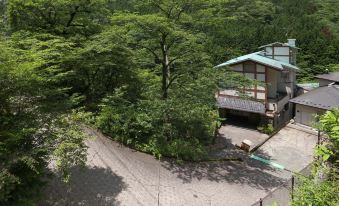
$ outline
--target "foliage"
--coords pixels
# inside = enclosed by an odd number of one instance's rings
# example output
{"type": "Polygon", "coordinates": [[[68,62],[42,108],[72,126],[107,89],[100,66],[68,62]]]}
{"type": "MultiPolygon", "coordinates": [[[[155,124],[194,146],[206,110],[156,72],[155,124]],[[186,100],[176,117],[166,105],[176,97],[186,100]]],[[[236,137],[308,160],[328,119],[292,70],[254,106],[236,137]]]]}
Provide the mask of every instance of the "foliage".
{"type": "Polygon", "coordinates": [[[115,94],[104,99],[97,121],[97,126],[106,133],[122,143],[146,152],[152,153],[159,157],[162,155],[175,157],[179,159],[202,159],[206,153],[204,146],[211,143],[218,118],[214,104],[213,91],[216,91],[218,79],[215,76],[215,82],[211,81],[211,77],[206,76],[211,71],[206,71],[206,75],[203,71],[201,76],[194,80],[186,81],[185,87],[180,88],[176,93],[164,101],[158,93],[147,87],[145,93],[146,97],[136,102],[129,101],[125,98],[125,94],[122,89],[116,91],[115,94]]]}
{"type": "Polygon", "coordinates": [[[339,201],[338,192],[338,186],[339,184],[338,177],[335,179],[330,179],[320,182],[313,179],[299,177],[301,183],[300,184],[296,189],[293,202],[292,205],[295,206],[305,206],[314,205],[333,206],[338,205],[339,201]]]}
{"type": "Polygon", "coordinates": [[[269,135],[272,134],[274,131],[274,129],[272,124],[266,124],[268,125],[263,125],[263,126],[256,128],[261,132],[269,135]]]}
{"type": "MultiPolygon", "coordinates": [[[[142,67],[151,69],[160,74],[162,79],[161,88],[162,98],[166,99],[170,89],[174,83],[180,81],[180,78],[188,74],[194,75],[205,67],[211,66],[208,60],[209,56],[203,51],[203,42],[204,34],[191,31],[181,22],[185,11],[180,12],[172,9],[183,5],[175,2],[169,3],[166,1],[160,1],[159,4],[152,4],[156,13],[146,14],[141,15],[124,12],[113,15],[112,20],[115,26],[113,28],[122,32],[130,46],[136,50],[136,61],[142,67]],[[172,7],[168,7],[167,3],[172,5],[172,7]]],[[[141,2],[139,5],[143,5],[141,2]]]]}
{"type": "Polygon", "coordinates": [[[321,145],[317,148],[316,153],[317,155],[322,157],[323,161],[328,161],[338,166],[339,161],[338,159],[339,155],[338,150],[339,152],[339,109],[334,109],[336,110],[326,112],[323,116],[321,116],[319,121],[320,121],[319,129],[328,137],[328,139],[325,144],[321,145]]]}
{"type": "Polygon", "coordinates": [[[94,34],[101,29],[101,23],[108,22],[107,16],[109,12],[105,6],[106,0],[29,0],[25,1],[19,0],[10,0],[7,7],[8,19],[11,30],[14,31],[25,30],[37,32],[46,32],[59,35],[68,36],[73,35],[86,36],[94,34]]]}
{"type": "Polygon", "coordinates": [[[318,161],[316,161],[314,165],[314,169],[313,173],[311,177],[299,177],[301,183],[297,188],[295,195],[292,205],[325,205],[332,206],[339,204],[338,188],[339,190],[338,164],[338,159],[339,131],[338,127],[339,123],[339,109],[334,109],[336,110],[329,111],[320,117],[320,123],[318,126],[319,129],[326,134],[326,140],[324,144],[318,146],[315,150],[316,155],[320,157],[318,161]]]}
{"type": "Polygon", "coordinates": [[[66,118],[63,114],[70,105],[68,98],[65,98],[65,89],[58,84],[60,76],[64,74],[58,70],[59,57],[65,54],[67,44],[62,39],[47,35],[35,35],[16,34],[11,41],[0,42],[0,171],[0,205],[32,205],[38,195],[47,173],[47,167],[52,159],[57,159],[58,169],[65,174],[69,167],[85,162],[86,151],[83,142],[85,137],[71,118],[75,113],[66,118]]]}
{"type": "Polygon", "coordinates": [[[83,98],[81,103],[91,108],[96,108],[101,99],[119,87],[124,86],[128,87],[130,96],[138,96],[138,80],[133,69],[135,65],[132,58],[132,53],[129,48],[127,48],[124,39],[120,37],[115,31],[111,29],[93,36],[86,41],[82,43],[81,47],[76,48],[73,53],[63,60],[63,67],[65,67],[70,74],[65,80],[64,85],[70,86],[72,94],[82,95],[83,98]]]}

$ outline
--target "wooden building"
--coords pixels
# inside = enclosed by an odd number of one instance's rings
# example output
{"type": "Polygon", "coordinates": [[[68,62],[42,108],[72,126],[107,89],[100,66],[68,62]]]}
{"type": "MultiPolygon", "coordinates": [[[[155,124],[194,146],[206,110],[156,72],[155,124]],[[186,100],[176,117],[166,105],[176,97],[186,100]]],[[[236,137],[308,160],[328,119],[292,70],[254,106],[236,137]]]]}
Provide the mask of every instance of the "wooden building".
{"type": "Polygon", "coordinates": [[[295,39],[289,39],[287,43],[283,43],[277,42],[259,47],[262,51],[257,52],[238,57],[216,66],[216,68],[227,66],[234,71],[240,73],[248,78],[257,80],[263,83],[259,85],[255,85],[251,88],[245,88],[245,95],[250,98],[243,98],[239,91],[229,88],[223,88],[219,90],[217,99],[221,116],[226,117],[231,116],[238,116],[254,124],[265,124],[270,123],[277,127],[292,118],[293,110],[289,100],[295,96],[296,86],[296,72],[298,68],[296,65],[296,57],[298,48],[295,45],[295,39]]]}

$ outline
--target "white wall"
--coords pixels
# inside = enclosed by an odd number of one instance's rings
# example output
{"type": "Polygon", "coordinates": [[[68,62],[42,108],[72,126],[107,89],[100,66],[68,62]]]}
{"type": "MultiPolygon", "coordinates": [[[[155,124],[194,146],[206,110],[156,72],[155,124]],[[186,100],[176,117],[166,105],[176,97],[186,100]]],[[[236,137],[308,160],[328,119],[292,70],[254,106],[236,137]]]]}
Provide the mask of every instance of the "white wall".
{"type": "Polygon", "coordinates": [[[289,58],[290,52],[290,48],[285,46],[277,46],[271,47],[273,46],[267,46],[269,47],[265,47],[265,51],[267,56],[272,58],[273,55],[273,59],[274,59],[288,63],[290,63],[290,56],[289,58]]]}

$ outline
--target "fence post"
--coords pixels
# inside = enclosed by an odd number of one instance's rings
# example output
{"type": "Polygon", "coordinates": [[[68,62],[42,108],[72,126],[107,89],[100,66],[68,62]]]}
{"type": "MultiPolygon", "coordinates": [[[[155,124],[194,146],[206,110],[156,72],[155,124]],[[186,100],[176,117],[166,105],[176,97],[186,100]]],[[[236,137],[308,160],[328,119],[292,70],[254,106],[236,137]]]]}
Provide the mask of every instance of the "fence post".
{"type": "Polygon", "coordinates": [[[320,133],[320,129],[318,129],[318,139],[317,144],[319,147],[320,143],[321,136],[320,133]]]}
{"type": "Polygon", "coordinates": [[[293,202],[294,197],[294,193],[293,195],[294,191],[294,187],[295,179],[294,175],[292,175],[292,179],[291,192],[291,198],[293,202]]]}

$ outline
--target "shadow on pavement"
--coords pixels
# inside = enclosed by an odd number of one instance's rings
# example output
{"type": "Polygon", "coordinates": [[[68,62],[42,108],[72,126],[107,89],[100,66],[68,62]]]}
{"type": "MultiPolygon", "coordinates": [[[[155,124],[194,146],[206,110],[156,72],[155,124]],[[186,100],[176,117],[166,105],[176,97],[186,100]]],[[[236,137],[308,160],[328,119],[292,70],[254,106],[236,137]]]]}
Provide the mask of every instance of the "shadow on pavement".
{"type": "Polygon", "coordinates": [[[126,189],[126,185],[123,181],[122,177],[117,175],[109,169],[103,168],[93,167],[91,168],[88,167],[84,168],[74,168],[71,170],[72,174],[72,177],[69,183],[67,184],[62,181],[60,175],[54,176],[49,183],[44,192],[44,200],[37,205],[44,206],[69,206],[82,205],[86,206],[107,205],[119,205],[120,203],[115,199],[119,193],[126,189]]]}
{"type": "MultiPolygon", "coordinates": [[[[224,182],[233,184],[245,184],[255,188],[267,191],[280,185],[286,180],[278,176],[280,175],[273,175],[283,172],[256,160],[249,158],[249,155],[241,150],[237,149],[226,139],[222,139],[220,143],[225,145],[225,148],[219,149],[218,153],[212,155],[223,155],[223,157],[239,157],[243,159],[243,162],[235,161],[221,161],[197,163],[186,162],[183,164],[178,164],[175,160],[165,159],[162,162],[162,166],[173,173],[185,183],[191,183],[194,179],[199,180],[205,179],[210,181],[219,182],[224,182]]],[[[260,150],[255,153],[264,159],[270,159],[269,155],[260,150]]]]}

